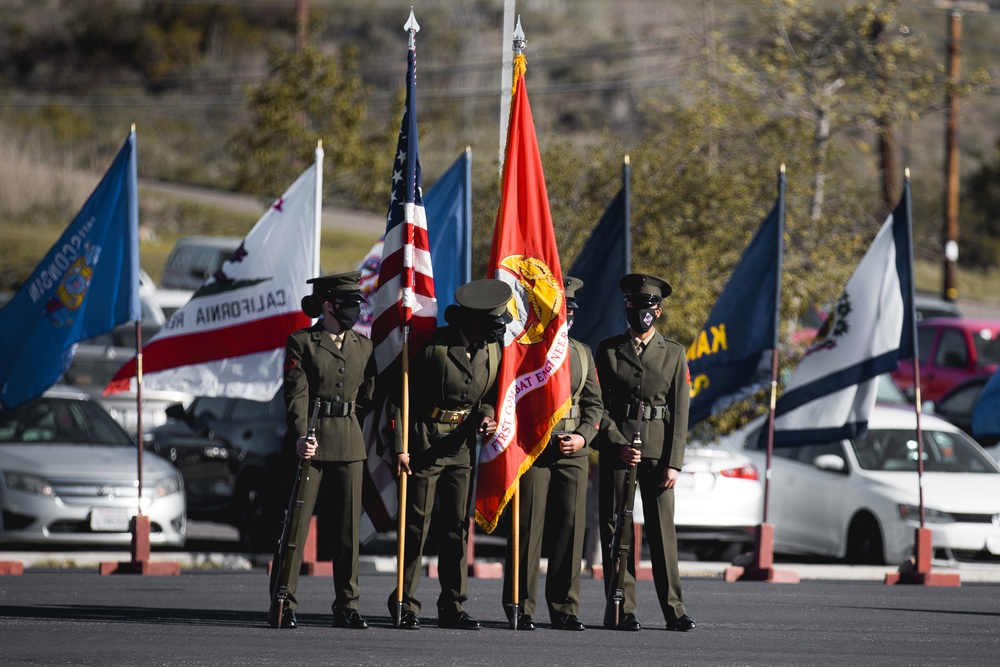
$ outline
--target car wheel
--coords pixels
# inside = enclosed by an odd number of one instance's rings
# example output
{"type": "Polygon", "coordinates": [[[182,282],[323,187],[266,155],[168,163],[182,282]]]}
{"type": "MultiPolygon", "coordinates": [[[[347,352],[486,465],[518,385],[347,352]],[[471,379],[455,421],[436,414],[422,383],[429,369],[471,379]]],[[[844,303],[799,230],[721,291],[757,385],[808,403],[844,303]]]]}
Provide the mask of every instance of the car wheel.
{"type": "Polygon", "coordinates": [[[874,517],[868,514],[859,514],[852,522],[848,531],[847,542],[846,561],[850,564],[881,565],[885,564],[883,541],[880,529],[874,517]]]}

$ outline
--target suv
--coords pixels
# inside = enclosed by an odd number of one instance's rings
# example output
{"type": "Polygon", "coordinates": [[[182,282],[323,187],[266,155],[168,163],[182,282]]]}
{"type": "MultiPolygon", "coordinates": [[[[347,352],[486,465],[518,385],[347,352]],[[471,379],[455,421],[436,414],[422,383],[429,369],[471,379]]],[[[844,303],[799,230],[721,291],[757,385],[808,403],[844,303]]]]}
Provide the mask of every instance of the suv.
{"type": "Polygon", "coordinates": [[[217,271],[222,265],[239,247],[244,239],[237,237],[183,237],[178,239],[165,264],[161,279],[161,286],[166,289],[187,290],[195,290],[202,286],[206,279],[217,271]]]}
{"type": "MultiPolygon", "coordinates": [[[[1000,362],[1000,321],[957,318],[929,318],[918,324],[917,343],[920,378],[921,400],[936,401],[950,388],[971,377],[996,371],[1000,362]]],[[[899,386],[913,398],[914,372],[912,359],[903,359],[892,375],[899,386]]]]}
{"type": "Polygon", "coordinates": [[[264,551],[273,548],[277,511],[279,456],[285,429],[285,407],[280,390],[269,402],[263,402],[240,398],[218,397],[196,397],[186,409],[180,404],[167,409],[168,422],[147,433],[145,446],[176,465],[184,477],[188,516],[193,519],[229,524],[238,528],[242,546],[247,550],[264,551]]]}

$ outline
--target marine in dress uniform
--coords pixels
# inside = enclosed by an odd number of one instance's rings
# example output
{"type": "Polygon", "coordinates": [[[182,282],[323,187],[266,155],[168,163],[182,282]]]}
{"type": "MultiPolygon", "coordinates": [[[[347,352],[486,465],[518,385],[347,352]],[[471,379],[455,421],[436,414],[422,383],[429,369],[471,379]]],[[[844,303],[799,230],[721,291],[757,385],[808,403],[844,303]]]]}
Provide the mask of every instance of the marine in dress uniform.
{"type": "MultiPolygon", "coordinates": [[[[686,352],[683,346],[662,336],[652,326],[662,313],[661,302],[673,291],[668,282],[652,275],[634,273],[624,276],[621,281],[629,330],[600,342],[595,356],[604,404],[604,413],[599,434],[600,460],[599,504],[605,581],[610,581],[615,554],[609,553],[617,504],[628,461],[637,465],[637,491],[641,496],[655,588],[668,630],[686,631],[695,628],[695,621],[686,614],[681,592],[674,513],[674,490],[684,458],[690,397],[686,352]],[[643,407],[641,430],[641,452],[632,447],[632,437],[640,401],[643,407]]],[[[634,559],[629,558],[627,572],[620,574],[624,590],[624,615],[617,629],[635,631],[642,629],[636,615],[637,606],[634,559]]]]}
{"type": "MultiPolygon", "coordinates": [[[[603,407],[593,356],[588,346],[570,338],[570,358],[572,407],[569,414],[554,427],[551,442],[519,480],[520,522],[519,586],[520,606],[518,629],[533,630],[540,559],[544,548],[548,555],[545,594],[552,629],[581,631],[586,628],[579,618],[579,597],[581,562],[585,525],[586,496],[589,467],[588,446],[595,437],[603,414],[603,407]]],[[[511,611],[513,583],[513,552],[512,537],[508,537],[502,602],[508,615],[511,611]]],[[[564,282],[569,327],[578,304],[577,293],[584,281],[568,276],[564,282]]]]}
{"type": "MultiPolygon", "coordinates": [[[[321,486],[324,490],[324,511],[329,518],[332,531],[332,559],[335,596],[332,606],[334,626],[361,629],[369,627],[357,610],[359,596],[358,573],[362,478],[366,449],[357,414],[369,408],[373,395],[376,372],[372,341],[351,329],[358,318],[361,296],[358,271],[311,279],[314,293],[302,299],[302,309],[309,317],[321,317],[314,326],[294,332],[287,338],[283,389],[286,405],[287,430],[283,445],[283,457],[286,463],[302,456],[308,460],[300,486],[301,507],[293,513],[289,544],[290,557],[281,582],[274,581],[276,572],[272,571],[271,591],[280,583],[288,584],[289,596],[281,628],[296,628],[294,610],[298,607],[295,593],[309,524],[321,486]],[[315,441],[307,439],[308,424],[317,396],[321,401],[315,441]]],[[[270,625],[277,626],[277,608],[273,604],[269,614],[270,625]]],[[[287,495],[291,480],[283,480],[287,495]]]]}
{"type": "MultiPolygon", "coordinates": [[[[409,474],[406,507],[402,607],[398,627],[411,630],[420,628],[421,603],[415,595],[421,578],[421,559],[434,505],[437,498],[438,570],[441,592],[437,601],[439,627],[479,630],[480,624],[462,608],[467,596],[467,551],[470,507],[477,438],[495,432],[496,385],[505,328],[511,319],[506,306],[512,294],[510,286],[500,280],[482,279],[460,286],[455,294],[456,303],[444,312],[449,325],[439,329],[433,339],[417,354],[411,365],[410,419],[407,455],[400,453],[401,439],[398,429],[394,437],[398,474],[409,474]]],[[[398,591],[394,590],[388,598],[389,613],[395,620],[398,591]]],[[[390,398],[390,410],[399,425],[399,401],[390,398]]]]}

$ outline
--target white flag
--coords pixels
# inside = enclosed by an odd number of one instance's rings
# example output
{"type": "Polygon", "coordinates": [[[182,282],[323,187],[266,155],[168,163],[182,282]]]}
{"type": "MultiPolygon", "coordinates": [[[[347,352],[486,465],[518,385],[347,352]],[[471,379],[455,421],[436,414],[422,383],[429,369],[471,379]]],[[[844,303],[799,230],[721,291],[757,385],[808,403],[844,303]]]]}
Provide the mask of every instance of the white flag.
{"type": "MultiPolygon", "coordinates": [[[[322,172],[322,149],[318,147],[316,163],[307,169],[258,221],[236,251],[223,264],[219,270],[196,291],[189,302],[175,313],[143,349],[143,388],[186,392],[200,396],[230,396],[262,401],[271,399],[283,383],[284,347],[289,334],[312,323],[301,309],[301,299],[312,291],[306,281],[318,275],[322,172]]],[[[105,394],[135,388],[136,364],[134,358],[122,367],[105,390],[105,394]]]]}
{"type": "Polygon", "coordinates": [[[913,355],[913,292],[912,249],[910,231],[909,182],[907,178],[902,201],[885,222],[822,326],[815,341],[791,376],[776,406],[774,446],[789,446],[826,442],[863,435],[876,400],[877,376],[895,369],[900,358],[913,355]]]}

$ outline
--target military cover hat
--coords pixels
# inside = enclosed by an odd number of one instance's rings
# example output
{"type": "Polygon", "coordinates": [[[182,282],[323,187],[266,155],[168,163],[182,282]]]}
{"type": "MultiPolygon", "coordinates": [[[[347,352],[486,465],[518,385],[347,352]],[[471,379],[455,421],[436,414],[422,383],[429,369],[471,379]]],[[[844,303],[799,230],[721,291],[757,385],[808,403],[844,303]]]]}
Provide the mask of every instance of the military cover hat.
{"type": "Polygon", "coordinates": [[[301,307],[304,313],[311,318],[319,317],[322,313],[322,305],[325,301],[337,299],[348,301],[362,302],[366,300],[361,294],[359,282],[360,278],[360,272],[355,271],[319,277],[308,280],[307,284],[313,285],[313,294],[304,296],[301,300],[301,307]]]}
{"type": "Polygon", "coordinates": [[[513,293],[509,285],[499,279],[480,279],[472,281],[461,286],[455,291],[455,301],[463,308],[490,316],[499,316],[505,313],[507,309],[507,304],[513,293]]]}
{"type": "Polygon", "coordinates": [[[335,298],[349,301],[354,300],[360,302],[365,300],[361,293],[360,283],[360,271],[353,271],[343,273],[317,277],[306,282],[313,285],[313,297],[323,301],[335,298]]]}
{"type": "Polygon", "coordinates": [[[574,310],[578,308],[578,302],[576,298],[576,292],[584,286],[584,282],[580,279],[570,276],[566,276],[564,279],[564,288],[566,303],[566,307],[574,310]]]}
{"type": "Polygon", "coordinates": [[[626,297],[644,295],[651,302],[656,303],[672,294],[672,287],[666,280],[649,274],[632,273],[624,276],[620,281],[619,285],[626,297]]]}

